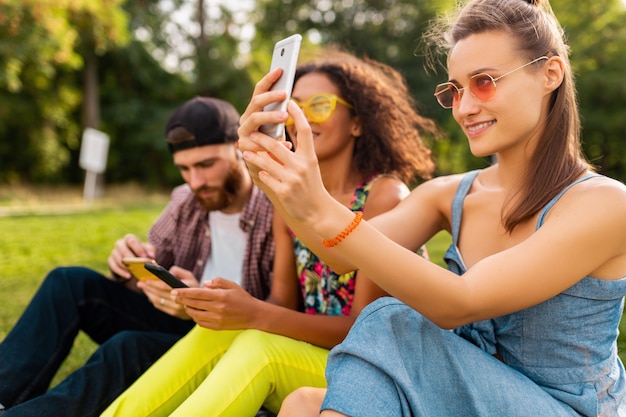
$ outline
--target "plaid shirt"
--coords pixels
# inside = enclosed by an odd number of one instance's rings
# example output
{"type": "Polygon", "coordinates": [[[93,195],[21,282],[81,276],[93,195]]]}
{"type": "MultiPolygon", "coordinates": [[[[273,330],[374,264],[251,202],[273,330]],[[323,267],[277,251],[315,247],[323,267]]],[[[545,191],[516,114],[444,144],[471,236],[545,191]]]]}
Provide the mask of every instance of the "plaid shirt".
{"type": "MultiPolygon", "coordinates": [[[[211,252],[210,230],[207,212],[199,203],[188,185],[184,184],[175,188],[172,192],[170,202],[150,229],[149,240],[156,248],[156,261],[167,269],[174,265],[192,271],[197,280],[201,277],[207,260],[211,252]]],[[[263,192],[253,185],[252,193],[241,215],[240,224],[241,229],[248,234],[248,239],[242,273],[242,287],[256,298],[265,299],[269,294],[273,273],[272,269],[275,249],[272,231],[272,221],[273,207],[263,192]]]]}

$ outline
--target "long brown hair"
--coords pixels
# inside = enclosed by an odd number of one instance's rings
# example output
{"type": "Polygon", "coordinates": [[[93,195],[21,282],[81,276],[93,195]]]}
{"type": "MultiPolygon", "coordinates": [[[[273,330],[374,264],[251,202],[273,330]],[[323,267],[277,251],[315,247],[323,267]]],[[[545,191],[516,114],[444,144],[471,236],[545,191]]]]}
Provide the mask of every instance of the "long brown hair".
{"type": "Polygon", "coordinates": [[[562,84],[553,92],[544,128],[540,135],[539,143],[527,166],[527,171],[517,192],[510,196],[503,207],[503,223],[507,231],[511,232],[517,225],[529,219],[548,203],[554,196],[586,171],[593,169],[582,154],[580,143],[580,124],[574,80],[569,60],[569,49],[566,43],[564,33],[547,0],[472,0],[459,10],[451,25],[446,27],[442,37],[440,20],[427,35],[433,44],[433,35],[438,33],[437,43],[449,52],[457,42],[473,34],[491,31],[504,31],[512,35],[516,40],[514,47],[529,60],[545,55],[550,56],[558,56],[563,60],[565,69],[562,84]]]}
{"type": "Polygon", "coordinates": [[[434,136],[438,133],[433,121],[418,114],[415,108],[415,103],[409,92],[404,79],[398,71],[380,62],[367,58],[359,58],[332,46],[315,55],[313,59],[300,65],[296,72],[296,81],[305,74],[318,73],[326,75],[339,89],[341,97],[352,105],[352,114],[360,119],[362,133],[356,144],[353,157],[359,171],[364,177],[377,173],[394,175],[407,183],[415,180],[418,174],[422,179],[430,178],[434,169],[434,165],[430,150],[423,140],[421,133],[434,136]]]}

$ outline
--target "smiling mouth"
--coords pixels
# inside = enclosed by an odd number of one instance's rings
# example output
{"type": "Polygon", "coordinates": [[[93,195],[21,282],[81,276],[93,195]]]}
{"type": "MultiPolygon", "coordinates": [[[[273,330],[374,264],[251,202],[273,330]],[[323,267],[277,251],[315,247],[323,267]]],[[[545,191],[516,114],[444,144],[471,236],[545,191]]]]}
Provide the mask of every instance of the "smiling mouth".
{"type": "Polygon", "coordinates": [[[468,133],[474,133],[481,130],[486,128],[496,123],[494,122],[496,121],[491,121],[487,122],[484,122],[476,124],[470,126],[466,126],[468,133]]]}

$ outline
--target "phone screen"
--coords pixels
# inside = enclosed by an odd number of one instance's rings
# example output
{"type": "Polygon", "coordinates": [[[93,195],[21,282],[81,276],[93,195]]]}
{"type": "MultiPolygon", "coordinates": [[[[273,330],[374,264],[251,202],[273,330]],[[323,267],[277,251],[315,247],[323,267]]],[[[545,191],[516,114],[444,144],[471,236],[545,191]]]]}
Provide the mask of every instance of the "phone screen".
{"type": "MultiPolygon", "coordinates": [[[[273,51],[270,72],[279,67],[283,69],[283,73],[279,79],[271,88],[271,90],[283,90],[287,92],[287,96],[284,101],[272,103],[264,107],[264,111],[285,111],[291,95],[302,37],[297,33],[276,43],[273,51]]],[[[264,133],[272,137],[277,139],[282,137],[284,133],[284,122],[277,124],[268,124],[261,126],[260,130],[264,133]]]]}
{"type": "Polygon", "coordinates": [[[188,286],[183,282],[171,273],[166,269],[160,265],[148,262],[144,264],[144,267],[158,278],[160,279],[173,288],[187,288],[188,286]]]}

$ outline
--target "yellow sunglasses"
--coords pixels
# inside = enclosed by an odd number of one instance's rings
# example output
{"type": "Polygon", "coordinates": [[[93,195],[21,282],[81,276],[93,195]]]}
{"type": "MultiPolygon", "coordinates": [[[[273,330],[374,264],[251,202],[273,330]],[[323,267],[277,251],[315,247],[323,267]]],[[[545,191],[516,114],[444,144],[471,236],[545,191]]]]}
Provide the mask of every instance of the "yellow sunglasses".
{"type": "MultiPolygon", "coordinates": [[[[291,100],[298,105],[303,111],[309,122],[316,123],[322,123],[328,120],[332,115],[335,110],[337,103],[339,103],[352,110],[352,105],[334,94],[319,94],[309,98],[306,102],[301,103],[294,99],[291,100]]],[[[290,116],[284,125],[289,126],[294,124],[294,119],[290,116]]]]}

